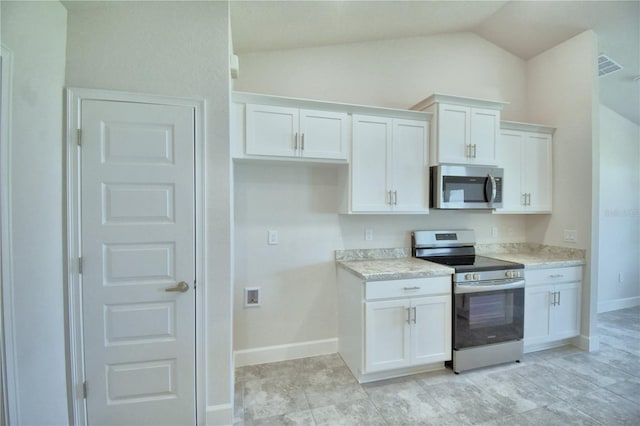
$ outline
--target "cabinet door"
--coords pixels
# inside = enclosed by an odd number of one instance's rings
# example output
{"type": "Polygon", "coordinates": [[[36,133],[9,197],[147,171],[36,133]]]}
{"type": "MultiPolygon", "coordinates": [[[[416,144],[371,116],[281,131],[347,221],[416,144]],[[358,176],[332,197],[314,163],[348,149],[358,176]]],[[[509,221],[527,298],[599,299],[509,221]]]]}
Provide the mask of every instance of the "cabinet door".
{"type": "Polygon", "coordinates": [[[290,108],[262,105],[246,104],[246,154],[253,155],[286,156],[291,157],[296,155],[297,147],[297,137],[299,122],[299,110],[295,108],[290,108]]]}
{"type": "Polygon", "coordinates": [[[528,193],[529,203],[526,209],[530,211],[543,212],[551,212],[552,208],[552,173],[551,154],[552,150],[551,141],[551,136],[546,134],[525,133],[524,150],[522,160],[523,170],[524,192],[528,193]]]}
{"type": "Polygon", "coordinates": [[[352,156],[351,171],[351,212],[370,212],[391,211],[390,197],[388,184],[391,166],[390,161],[391,157],[392,119],[382,117],[353,115],[353,125],[352,156]]]}
{"type": "Polygon", "coordinates": [[[300,110],[300,130],[301,134],[300,145],[300,152],[301,156],[306,158],[327,159],[347,159],[349,130],[348,129],[348,115],[345,113],[309,110],[300,110]]]}
{"type": "Polygon", "coordinates": [[[407,366],[411,364],[410,351],[410,318],[411,312],[409,299],[396,300],[365,303],[365,368],[366,372],[370,372],[398,368],[407,366]]]}
{"type": "Polygon", "coordinates": [[[422,121],[404,120],[394,119],[393,124],[393,146],[392,155],[393,171],[391,187],[394,192],[393,203],[393,211],[404,212],[428,212],[428,183],[427,150],[427,123],[422,121]]]}
{"type": "Polygon", "coordinates": [[[470,142],[471,109],[468,107],[444,104],[438,104],[438,120],[437,141],[438,147],[437,151],[438,155],[436,162],[441,163],[450,163],[465,164],[469,162],[468,153],[468,146],[470,142]]]}
{"type": "Polygon", "coordinates": [[[505,130],[501,132],[501,136],[498,143],[497,158],[499,167],[504,168],[503,191],[503,207],[497,211],[514,212],[518,212],[523,210],[524,191],[522,187],[522,175],[521,164],[523,153],[523,145],[525,141],[525,137],[522,132],[505,130]]]}
{"type": "Polygon", "coordinates": [[[497,142],[499,138],[500,126],[500,115],[499,111],[491,109],[475,108],[471,108],[470,131],[470,142],[471,146],[470,163],[482,165],[496,165],[496,160],[497,142]]]}
{"type": "Polygon", "coordinates": [[[578,336],[580,331],[581,287],[581,282],[571,282],[573,283],[560,284],[556,285],[555,291],[559,293],[556,298],[557,304],[552,307],[551,314],[551,324],[550,333],[553,339],[563,339],[578,336]]]}
{"type": "Polygon", "coordinates": [[[451,360],[451,295],[442,296],[436,296],[412,299],[412,322],[413,324],[411,333],[412,347],[412,364],[420,364],[451,360]]]}
{"type": "Polygon", "coordinates": [[[549,286],[544,285],[540,286],[525,288],[525,309],[524,338],[525,344],[530,345],[547,341],[550,333],[550,311],[552,306],[554,286],[549,286]]]}

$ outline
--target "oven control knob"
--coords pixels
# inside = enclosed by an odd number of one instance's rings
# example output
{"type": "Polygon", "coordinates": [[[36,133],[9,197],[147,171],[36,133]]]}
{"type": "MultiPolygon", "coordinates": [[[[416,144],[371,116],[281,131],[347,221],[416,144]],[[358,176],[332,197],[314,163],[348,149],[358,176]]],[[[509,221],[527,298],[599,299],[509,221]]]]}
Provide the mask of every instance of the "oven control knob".
{"type": "Polygon", "coordinates": [[[473,274],[465,274],[465,280],[472,280],[473,278],[473,274]]]}
{"type": "Polygon", "coordinates": [[[512,278],[513,276],[513,272],[511,271],[507,271],[506,270],[505,275],[508,278],[512,278]]]}
{"type": "Polygon", "coordinates": [[[479,274],[475,273],[473,275],[473,279],[475,280],[479,280],[479,274]]]}

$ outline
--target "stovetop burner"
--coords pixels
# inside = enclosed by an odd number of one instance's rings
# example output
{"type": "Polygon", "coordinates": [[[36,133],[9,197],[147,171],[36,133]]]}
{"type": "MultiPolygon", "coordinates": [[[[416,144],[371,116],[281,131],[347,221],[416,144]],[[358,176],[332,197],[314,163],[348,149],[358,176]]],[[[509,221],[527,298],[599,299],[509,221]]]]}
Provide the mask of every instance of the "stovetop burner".
{"type": "Polygon", "coordinates": [[[458,272],[480,271],[501,270],[518,269],[522,268],[522,265],[517,263],[496,259],[484,256],[475,255],[471,256],[447,256],[419,257],[425,260],[453,267],[458,272]]]}
{"type": "Polygon", "coordinates": [[[509,277],[521,276],[520,273],[505,272],[525,268],[522,264],[481,256],[475,254],[475,234],[473,230],[443,230],[441,231],[413,231],[412,236],[412,255],[417,258],[449,266],[455,269],[454,281],[467,279],[468,273],[472,273],[471,277],[475,280],[484,278],[491,279],[504,276],[509,277]]]}

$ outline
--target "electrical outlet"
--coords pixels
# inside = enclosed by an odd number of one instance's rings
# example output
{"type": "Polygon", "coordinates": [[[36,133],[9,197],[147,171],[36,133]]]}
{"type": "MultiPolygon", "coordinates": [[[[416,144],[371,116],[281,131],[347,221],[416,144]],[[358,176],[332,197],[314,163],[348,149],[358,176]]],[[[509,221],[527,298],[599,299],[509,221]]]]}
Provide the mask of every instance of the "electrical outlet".
{"type": "Polygon", "coordinates": [[[369,228],[366,228],[365,231],[365,237],[364,237],[366,241],[372,241],[373,239],[373,229],[369,228]]]}
{"type": "Polygon", "coordinates": [[[576,243],[577,241],[577,231],[575,230],[571,230],[565,229],[564,232],[564,241],[567,242],[576,243]]]}
{"type": "Polygon", "coordinates": [[[258,287],[254,287],[250,288],[244,288],[244,307],[256,307],[260,306],[260,300],[261,296],[260,291],[262,290],[258,287]]]}
{"type": "Polygon", "coordinates": [[[279,238],[278,231],[276,230],[269,230],[268,233],[268,244],[271,245],[277,245],[279,242],[279,238]]]}

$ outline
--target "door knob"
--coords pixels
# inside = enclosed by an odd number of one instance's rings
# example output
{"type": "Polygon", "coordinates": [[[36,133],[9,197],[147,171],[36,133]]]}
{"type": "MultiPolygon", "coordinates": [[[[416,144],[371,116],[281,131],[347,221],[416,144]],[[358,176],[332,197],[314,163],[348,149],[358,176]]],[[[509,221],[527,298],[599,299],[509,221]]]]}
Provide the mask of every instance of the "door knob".
{"type": "Polygon", "coordinates": [[[165,288],[166,293],[167,292],[185,292],[189,290],[189,286],[186,282],[182,281],[176,285],[171,287],[165,288]]]}

